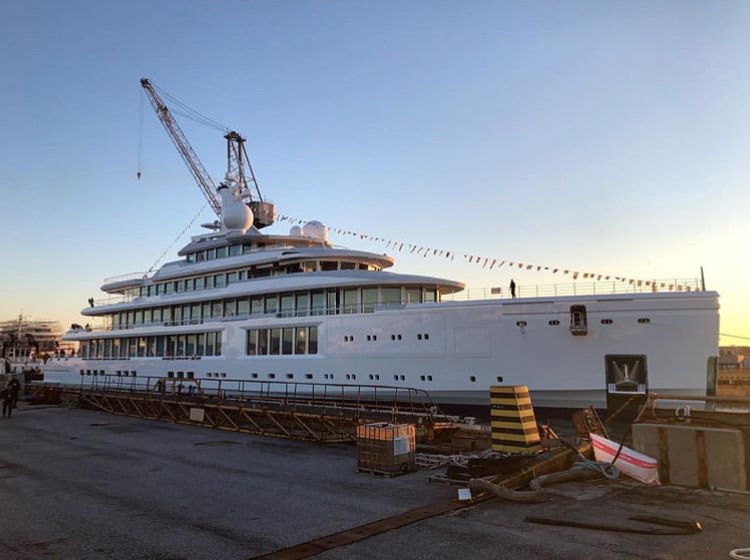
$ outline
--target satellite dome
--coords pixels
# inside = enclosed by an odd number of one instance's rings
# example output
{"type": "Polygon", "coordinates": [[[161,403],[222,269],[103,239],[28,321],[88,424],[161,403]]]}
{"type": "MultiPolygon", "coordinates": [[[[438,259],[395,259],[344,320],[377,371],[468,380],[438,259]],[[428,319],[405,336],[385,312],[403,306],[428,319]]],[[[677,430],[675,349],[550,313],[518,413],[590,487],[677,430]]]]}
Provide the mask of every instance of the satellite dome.
{"type": "Polygon", "coordinates": [[[295,225],[290,228],[289,235],[291,236],[300,237],[302,234],[302,229],[298,226],[295,225]]]}
{"type": "Polygon", "coordinates": [[[304,236],[313,238],[324,241],[328,242],[328,229],[325,225],[318,221],[314,220],[308,222],[304,225],[302,229],[302,233],[304,236]]]}
{"type": "Polygon", "coordinates": [[[231,192],[227,185],[221,184],[217,190],[221,198],[222,205],[221,216],[223,226],[229,231],[238,231],[244,233],[253,225],[254,216],[252,210],[243,202],[231,192]]]}

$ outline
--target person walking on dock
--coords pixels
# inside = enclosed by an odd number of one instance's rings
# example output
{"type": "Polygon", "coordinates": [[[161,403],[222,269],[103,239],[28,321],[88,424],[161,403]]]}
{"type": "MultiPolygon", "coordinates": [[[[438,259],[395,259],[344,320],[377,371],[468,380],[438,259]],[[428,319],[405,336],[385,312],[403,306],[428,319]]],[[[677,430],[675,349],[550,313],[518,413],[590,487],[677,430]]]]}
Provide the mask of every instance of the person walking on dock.
{"type": "Polygon", "coordinates": [[[0,392],[0,400],[2,403],[2,417],[11,418],[12,412],[12,394],[10,389],[7,387],[0,392]]]}
{"type": "Polygon", "coordinates": [[[514,298],[516,297],[516,285],[513,279],[511,279],[510,284],[510,289],[511,297],[514,298]]]}
{"type": "Polygon", "coordinates": [[[12,408],[17,408],[17,403],[20,390],[20,383],[18,379],[14,377],[9,381],[8,385],[8,389],[11,393],[11,400],[12,408]]]}

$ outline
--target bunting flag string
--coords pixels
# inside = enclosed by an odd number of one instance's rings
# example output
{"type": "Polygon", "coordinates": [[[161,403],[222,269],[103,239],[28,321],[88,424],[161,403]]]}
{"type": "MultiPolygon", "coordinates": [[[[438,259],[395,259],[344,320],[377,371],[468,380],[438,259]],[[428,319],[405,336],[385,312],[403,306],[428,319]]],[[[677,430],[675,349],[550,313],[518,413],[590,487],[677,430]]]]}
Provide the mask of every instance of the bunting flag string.
{"type": "MultiPolygon", "coordinates": [[[[545,271],[570,277],[574,280],[583,279],[595,281],[611,280],[639,287],[650,287],[655,290],[658,288],[682,291],[690,291],[691,287],[671,282],[638,279],[591,272],[578,271],[557,267],[502,260],[488,256],[463,253],[463,259],[471,264],[481,265],[483,269],[499,269],[505,266],[530,271],[545,271]]],[[[424,256],[442,257],[455,261],[456,253],[450,250],[428,247],[397,240],[391,240],[363,233],[350,231],[339,228],[329,227],[329,230],[341,236],[348,236],[361,240],[372,241],[385,244],[385,247],[401,253],[406,246],[408,253],[424,256]]],[[[296,218],[286,215],[278,215],[276,221],[299,225],[306,224],[307,220],[296,218]]]]}

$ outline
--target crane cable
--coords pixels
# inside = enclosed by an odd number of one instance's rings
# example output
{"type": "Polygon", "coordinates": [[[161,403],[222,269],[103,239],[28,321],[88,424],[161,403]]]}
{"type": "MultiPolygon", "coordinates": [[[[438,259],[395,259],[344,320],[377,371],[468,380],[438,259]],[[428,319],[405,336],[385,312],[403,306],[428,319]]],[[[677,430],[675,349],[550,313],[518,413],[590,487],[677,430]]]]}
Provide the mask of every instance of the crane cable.
{"type": "Polygon", "coordinates": [[[729,338],[739,339],[746,340],[750,340],[750,337],[746,336],[736,335],[728,333],[719,333],[720,335],[721,336],[729,338]]]}
{"type": "MultiPolygon", "coordinates": [[[[164,98],[168,100],[173,107],[168,110],[172,113],[188,119],[207,127],[225,133],[231,132],[228,127],[196,111],[180,100],[162,89],[155,84],[151,83],[152,87],[164,98]]],[[[145,92],[141,89],[139,112],[138,150],[137,157],[137,179],[140,180],[142,176],[142,161],[143,143],[145,92]]]]}
{"type": "Polygon", "coordinates": [[[140,180],[142,175],[142,163],[143,141],[144,106],[145,100],[145,94],[142,88],[141,90],[139,108],[139,119],[138,136],[137,159],[137,180],[140,180]]]}
{"type": "Polygon", "coordinates": [[[167,254],[177,242],[181,239],[207,207],[209,203],[204,203],[198,212],[183,229],[174,240],[161,254],[151,267],[147,270],[146,275],[150,274],[160,263],[164,259],[167,254]]]}
{"type": "Polygon", "coordinates": [[[169,109],[174,113],[192,120],[210,128],[226,133],[230,131],[230,129],[222,124],[204,115],[193,109],[175,97],[169,94],[155,84],[151,83],[152,87],[163,97],[170,101],[174,107],[175,104],[181,110],[177,111],[173,109],[169,109]]]}

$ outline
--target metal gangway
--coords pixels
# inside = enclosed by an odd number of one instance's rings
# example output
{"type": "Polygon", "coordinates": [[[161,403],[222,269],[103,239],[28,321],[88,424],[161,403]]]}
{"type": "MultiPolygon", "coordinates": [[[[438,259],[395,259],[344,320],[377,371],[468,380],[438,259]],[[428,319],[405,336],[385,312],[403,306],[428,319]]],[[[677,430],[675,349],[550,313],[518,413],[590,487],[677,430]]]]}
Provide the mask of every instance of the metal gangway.
{"type": "Polygon", "coordinates": [[[426,427],[435,423],[437,418],[442,416],[426,391],[413,388],[387,386],[224,379],[184,379],[180,378],[100,376],[82,379],[80,386],[66,386],[61,388],[66,402],[112,414],[201,426],[236,432],[320,442],[355,441],[357,425],[370,422],[411,423],[426,427]]]}

